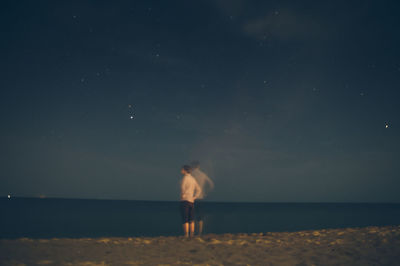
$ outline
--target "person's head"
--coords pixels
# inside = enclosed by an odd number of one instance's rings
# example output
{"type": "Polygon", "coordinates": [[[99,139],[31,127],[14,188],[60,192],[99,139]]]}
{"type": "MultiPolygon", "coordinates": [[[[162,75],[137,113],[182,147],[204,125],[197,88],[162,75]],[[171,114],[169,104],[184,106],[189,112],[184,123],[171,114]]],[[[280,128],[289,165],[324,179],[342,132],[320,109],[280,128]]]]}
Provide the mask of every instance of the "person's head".
{"type": "Polygon", "coordinates": [[[199,161],[192,161],[191,163],[191,167],[194,169],[196,169],[200,168],[200,164],[199,161]]]}
{"type": "Polygon", "coordinates": [[[188,165],[184,165],[181,170],[181,173],[184,174],[190,174],[192,170],[192,168],[188,165]]]}

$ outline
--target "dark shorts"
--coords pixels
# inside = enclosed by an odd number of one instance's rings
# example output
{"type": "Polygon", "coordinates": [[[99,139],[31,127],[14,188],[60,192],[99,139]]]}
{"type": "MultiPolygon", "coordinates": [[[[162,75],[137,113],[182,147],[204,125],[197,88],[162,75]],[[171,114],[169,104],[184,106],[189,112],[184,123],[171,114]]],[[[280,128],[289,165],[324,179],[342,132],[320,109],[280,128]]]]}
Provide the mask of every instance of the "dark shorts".
{"type": "Polygon", "coordinates": [[[180,208],[182,219],[182,223],[186,223],[194,221],[194,214],[195,216],[194,209],[194,203],[193,203],[186,201],[181,201],[180,204],[180,208]]]}

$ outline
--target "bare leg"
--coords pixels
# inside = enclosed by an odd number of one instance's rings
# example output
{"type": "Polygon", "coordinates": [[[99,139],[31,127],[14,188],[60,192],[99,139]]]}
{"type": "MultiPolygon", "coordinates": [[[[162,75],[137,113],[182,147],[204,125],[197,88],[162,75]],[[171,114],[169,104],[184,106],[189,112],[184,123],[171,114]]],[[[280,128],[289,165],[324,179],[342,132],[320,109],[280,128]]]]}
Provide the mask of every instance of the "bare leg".
{"type": "Polygon", "coordinates": [[[190,223],[190,236],[194,236],[195,228],[195,223],[196,222],[192,221],[190,223]]]}
{"type": "Polygon", "coordinates": [[[203,230],[203,221],[201,220],[199,221],[198,222],[198,235],[201,235],[203,230]]]}
{"type": "Polygon", "coordinates": [[[189,237],[189,223],[185,222],[187,223],[183,223],[183,227],[184,235],[185,237],[189,237]]]}

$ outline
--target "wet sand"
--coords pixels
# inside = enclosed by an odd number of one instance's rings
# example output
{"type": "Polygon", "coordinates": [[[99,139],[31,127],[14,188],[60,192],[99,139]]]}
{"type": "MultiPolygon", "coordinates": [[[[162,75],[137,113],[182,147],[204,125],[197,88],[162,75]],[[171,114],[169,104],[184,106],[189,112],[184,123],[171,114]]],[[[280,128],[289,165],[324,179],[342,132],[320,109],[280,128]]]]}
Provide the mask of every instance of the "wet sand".
{"type": "Polygon", "coordinates": [[[153,265],[400,265],[400,226],[388,226],[386,227],[375,227],[336,229],[290,232],[246,234],[228,234],[218,235],[210,234],[190,239],[186,239],[182,237],[140,237],[124,238],[38,239],[23,238],[10,240],[4,239],[0,240],[0,265],[7,265],[153,265]]]}

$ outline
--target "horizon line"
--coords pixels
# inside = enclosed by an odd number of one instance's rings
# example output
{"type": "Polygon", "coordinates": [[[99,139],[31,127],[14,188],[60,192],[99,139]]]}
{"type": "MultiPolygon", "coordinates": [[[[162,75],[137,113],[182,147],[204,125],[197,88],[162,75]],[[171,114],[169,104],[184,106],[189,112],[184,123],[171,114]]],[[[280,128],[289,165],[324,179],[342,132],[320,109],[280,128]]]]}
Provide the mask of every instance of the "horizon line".
{"type": "MultiPolygon", "coordinates": [[[[278,204],[322,204],[320,203],[329,204],[400,204],[400,202],[380,201],[224,201],[206,200],[202,200],[202,202],[213,203],[235,203],[240,204],[244,203],[259,204],[271,203],[278,204]]],[[[135,199],[122,199],[100,198],[88,198],[70,197],[72,198],[64,197],[58,197],[36,196],[17,196],[7,197],[0,197],[7,200],[18,199],[39,199],[43,200],[47,199],[70,200],[87,200],[110,201],[131,201],[154,202],[178,202],[181,200],[157,200],[135,199]]]]}

